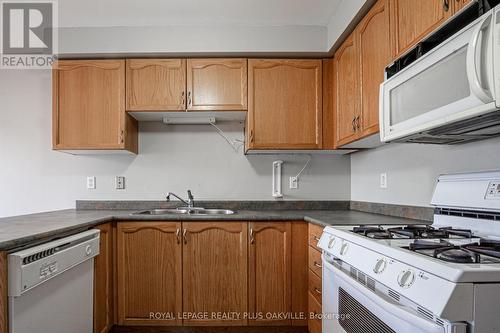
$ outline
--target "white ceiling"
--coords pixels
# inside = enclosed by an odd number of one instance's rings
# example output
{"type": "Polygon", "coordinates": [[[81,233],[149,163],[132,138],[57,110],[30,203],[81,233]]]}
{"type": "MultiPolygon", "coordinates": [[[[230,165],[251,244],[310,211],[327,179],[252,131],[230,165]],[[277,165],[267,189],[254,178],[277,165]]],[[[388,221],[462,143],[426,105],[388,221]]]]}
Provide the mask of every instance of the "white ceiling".
{"type": "Polygon", "coordinates": [[[286,25],[303,26],[307,25],[320,26],[327,26],[337,7],[344,0],[59,0],[59,27],[102,27],[119,26],[123,27],[189,25],[239,25],[262,26],[282,26],[286,25]]]}

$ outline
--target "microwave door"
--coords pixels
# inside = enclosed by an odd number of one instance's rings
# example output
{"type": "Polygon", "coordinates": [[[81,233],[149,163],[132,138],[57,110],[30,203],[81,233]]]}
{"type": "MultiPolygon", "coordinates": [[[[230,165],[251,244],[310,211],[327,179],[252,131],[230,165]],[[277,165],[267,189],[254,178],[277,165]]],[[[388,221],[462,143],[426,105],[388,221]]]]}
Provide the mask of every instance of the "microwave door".
{"type": "Polygon", "coordinates": [[[434,128],[446,123],[485,113],[492,110],[493,98],[487,96],[491,77],[492,70],[491,41],[491,19],[483,17],[427,54],[415,63],[382,84],[381,89],[380,109],[381,125],[381,140],[390,141],[434,128]],[[475,66],[475,71],[469,70],[470,66],[475,66]]]}

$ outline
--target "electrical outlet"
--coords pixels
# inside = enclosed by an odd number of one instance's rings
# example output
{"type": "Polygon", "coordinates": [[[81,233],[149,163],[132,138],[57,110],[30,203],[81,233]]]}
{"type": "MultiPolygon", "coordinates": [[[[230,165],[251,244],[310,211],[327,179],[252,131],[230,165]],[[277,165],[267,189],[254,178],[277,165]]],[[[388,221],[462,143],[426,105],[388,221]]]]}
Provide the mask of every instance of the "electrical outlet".
{"type": "Polygon", "coordinates": [[[119,190],[125,189],[125,177],[121,176],[116,176],[115,179],[115,187],[118,191],[119,190]]]}
{"type": "Polygon", "coordinates": [[[385,189],[387,188],[387,173],[381,173],[380,176],[380,188],[385,189]]]}
{"type": "Polygon", "coordinates": [[[95,189],[96,187],[96,177],[94,176],[90,176],[88,177],[87,178],[87,189],[95,189]]]}
{"type": "Polygon", "coordinates": [[[290,189],[297,189],[298,187],[298,178],[296,177],[290,177],[290,189]]]}

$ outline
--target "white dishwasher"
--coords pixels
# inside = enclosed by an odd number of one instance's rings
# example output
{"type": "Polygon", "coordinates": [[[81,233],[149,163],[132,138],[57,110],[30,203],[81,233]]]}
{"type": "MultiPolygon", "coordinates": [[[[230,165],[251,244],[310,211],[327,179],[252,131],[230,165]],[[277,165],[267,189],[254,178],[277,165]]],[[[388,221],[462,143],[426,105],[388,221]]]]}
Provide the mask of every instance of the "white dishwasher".
{"type": "Polygon", "coordinates": [[[89,230],[75,235],[63,238],[17,252],[8,255],[9,333],[92,333],[93,327],[93,258],[99,254],[99,230],[89,230]]]}

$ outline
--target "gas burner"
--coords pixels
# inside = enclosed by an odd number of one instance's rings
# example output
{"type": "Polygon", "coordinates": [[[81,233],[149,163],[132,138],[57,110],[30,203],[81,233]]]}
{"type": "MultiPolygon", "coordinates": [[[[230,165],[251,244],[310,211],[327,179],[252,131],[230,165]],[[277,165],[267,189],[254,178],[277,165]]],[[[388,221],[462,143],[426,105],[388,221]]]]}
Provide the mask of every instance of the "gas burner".
{"type": "Polygon", "coordinates": [[[400,238],[419,239],[442,238],[448,238],[447,232],[443,230],[436,229],[430,226],[422,226],[416,225],[418,226],[409,225],[409,226],[390,228],[387,230],[396,236],[393,238],[400,238]]]}
{"type": "Polygon", "coordinates": [[[434,241],[417,239],[404,248],[417,253],[439,259],[447,262],[458,263],[479,263],[483,264],[492,263],[500,263],[500,242],[485,239],[481,239],[477,242],[460,245],[454,244],[450,241],[442,240],[434,241]]]}
{"type": "Polygon", "coordinates": [[[386,230],[381,227],[364,226],[360,226],[358,227],[354,227],[352,230],[354,233],[362,235],[366,237],[377,239],[388,239],[392,238],[392,235],[386,230]]]}

